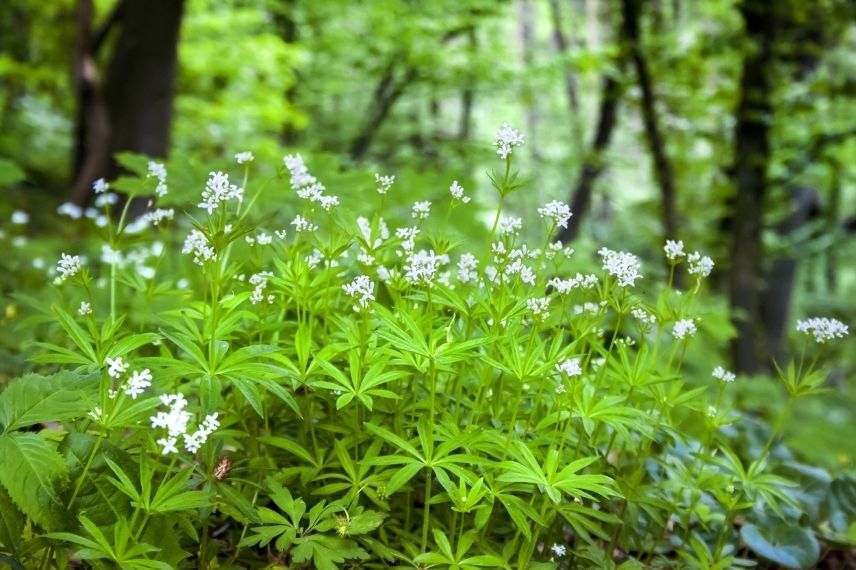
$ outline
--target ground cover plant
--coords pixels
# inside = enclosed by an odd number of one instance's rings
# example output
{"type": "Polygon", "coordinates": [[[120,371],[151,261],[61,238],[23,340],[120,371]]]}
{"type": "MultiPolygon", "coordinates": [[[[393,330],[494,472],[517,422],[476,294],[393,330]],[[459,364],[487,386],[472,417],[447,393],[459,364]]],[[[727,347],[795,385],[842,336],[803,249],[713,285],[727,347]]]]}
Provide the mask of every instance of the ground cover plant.
{"type": "Polygon", "coordinates": [[[395,176],[376,173],[372,191],[348,201],[313,175],[311,157],[287,154],[273,176],[256,176],[253,153],[239,152],[232,166],[195,182],[202,191],[195,205],[169,203],[175,172],[138,155],[120,157],[129,174],[111,183],[95,181],[95,208],[86,211],[67,204],[60,210],[95,237],[66,248],[50,271],[53,286],[39,296],[15,295],[27,317],[19,327],[34,372],[11,380],[0,393],[0,557],[14,568],[321,568],[726,568],[770,563],[791,568],[812,567],[823,550],[856,542],[856,479],[799,463],[780,439],[795,410],[824,390],[831,348],[850,331],[837,319],[807,315],[792,326],[795,359],[778,363],[777,376],[787,404],[766,422],[745,414],[735,405],[733,388],[743,380],[719,365],[702,370],[690,360],[694,343],[723,343],[729,333],[721,304],[706,291],[714,260],[679,241],[667,241],[660,260],[643,260],[612,242],[584,254],[555,239],[573,215],[568,205],[554,200],[518,218],[507,208],[528,182],[513,160],[526,138],[507,124],[495,136],[496,168],[487,173],[496,194],[496,207],[478,241],[458,232],[455,213],[475,206],[467,189],[453,179],[441,196],[403,208],[395,176]],[[299,200],[294,210],[262,208],[271,195],[290,193],[299,200]],[[114,192],[152,199],[141,217],[114,192]]]}

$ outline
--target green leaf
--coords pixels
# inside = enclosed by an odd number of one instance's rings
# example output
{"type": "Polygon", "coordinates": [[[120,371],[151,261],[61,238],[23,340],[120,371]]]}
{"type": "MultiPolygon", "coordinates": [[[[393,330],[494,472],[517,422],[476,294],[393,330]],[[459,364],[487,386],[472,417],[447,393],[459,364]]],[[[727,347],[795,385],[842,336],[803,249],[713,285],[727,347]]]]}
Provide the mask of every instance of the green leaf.
{"type": "Polygon", "coordinates": [[[62,507],[57,491],[57,484],[67,476],[67,468],[63,458],[46,439],[34,433],[11,433],[0,437],[0,482],[21,511],[43,527],[50,527],[59,517],[62,507]]]}
{"type": "Polygon", "coordinates": [[[78,418],[86,414],[91,408],[90,402],[94,400],[97,383],[95,376],[83,376],[70,372],[61,372],[51,376],[45,376],[30,374],[12,381],[0,395],[0,422],[6,432],[49,421],[64,421],[78,418]]]}
{"type": "Polygon", "coordinates": [[[770,527],[762,528],[752,524],[743,525],[740,531],[741,537],[750,549],[760,556],[787,568],[798,569],[812,568],[820,556],[820,545],[811,530],[783,522],[779,522],[770,527]]]}

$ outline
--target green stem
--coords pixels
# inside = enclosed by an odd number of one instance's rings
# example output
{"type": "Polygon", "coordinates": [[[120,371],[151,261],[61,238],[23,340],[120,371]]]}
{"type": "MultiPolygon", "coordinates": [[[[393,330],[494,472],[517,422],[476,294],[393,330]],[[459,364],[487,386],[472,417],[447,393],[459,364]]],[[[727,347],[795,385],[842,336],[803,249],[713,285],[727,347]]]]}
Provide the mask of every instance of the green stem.
{"type": "Polygon", "coordinates": [[[432,489],[432,478],[433,472],[429,469],[427,476],[425,491],[424,505],[422,526],[421,543],[421,552],[425,552],[427,547],[428,533],[430,518],[430,504],[432,489]]]}

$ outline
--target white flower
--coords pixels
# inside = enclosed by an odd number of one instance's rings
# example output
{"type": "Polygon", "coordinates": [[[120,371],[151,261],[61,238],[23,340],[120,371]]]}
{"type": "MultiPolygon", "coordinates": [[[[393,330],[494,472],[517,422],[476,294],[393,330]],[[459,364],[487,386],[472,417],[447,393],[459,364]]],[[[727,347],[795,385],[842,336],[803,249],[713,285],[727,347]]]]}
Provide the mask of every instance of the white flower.
{"type": "Polygon", "coordinates": [[[92,309],[90,303],[85,301],[81,301],[78,309],[78,313],[80,316],[84,316],[88,315],[92,313],[92,309]]]}
{"type": "Polygon", "coordinates": [[[24,225],[28,223],[30,218],[28,213],[22,210],[16,210],[12,212],[11,219],[11,223],[18,225],[24,225]]]}
{"type": "Polygon", "coordinates": [[[168,190],[166,182],[167,178],[167,172],[163,163],[152,161],[148,161],[148,170],[147,177],[155,177],[158,181],[155,192],[160,198],[167,194],[168,190]]]}
{"type": "Polygon", "coordinates": [[[470,197],[464,194],[464,189],[456,180],[450,185],[449,191],[453,199],[458,200],[465,204],[470,202],[470,197]]]}
{"type": "Polygon", "coordinates": [[[448,255],[443,254],[438,256],[434,250],[420,250],[419,252],[409,255],[404,266],[405,278],[410,284],[424,284],[431,287],[436,276],[440,266],[449,262],[448,255]]]}
{"type": "Polygon", "coordinates": [[[458,270],[458,280],[464,283],[475,281],[477,279],[478,275],[476,270],[478,265],[478,261],[474,255],[470,253],[465,253],[460,256],[457,266],[458,270]]]}
{"type": "MultiPolygon", "coordinates": [[[[113,205],[117,204],[119,200],[119,196],[117,194],[109,192],[102,193],[104,194],[99,194],[95,199],[93,203],[96,208],[101,208],[109,205],[113,205]]],[[[79,215],[75,217],[80,217],[79,215]]]]}
{"type": "Polygon", "coordinates": [[[306,262],[310,268],[314,268],[321,263],[324,258],[323,254],[319,249],[315,248],[311,253],[311,254],[305,257],[306,262]]]}
{"type": "Polygon", "coordinates": [[[707,256],[703,256],[697,251],[688,255],[687,259],[688,265],[688,271],[690,274],[699,275],[699,277],[707,277],[711,272],[714,266],[713,260],[707,256]]]}
{"type": "Polygon", "coordinates": [[[233,200],[240,202],[243,200],[244,189],[230,183],[228,174],[218,171],[209,173],[209,178],[206,182],[206,187],[202,194],[202,202],[198,203],[198,207],[207,211],[209,215],[218,208],[221,203],[233,200]]]}
{"type": "Polygon", "coordinates": [[[582,370],[579,358],[569,358],[555,365],[555,369],[559,372],[569,377],[578,376],[582,374],[582,370]]]}
{"type": "Polygon", "coordinates": [[[666,244],[663,248],[666,254],[667,259],[671,261],[675,261],[679,258],[685,256],[684,248],[684,244],[682,240],[674,241],[676,240],[667,240],[666,244]]]}
{"type": "Polygon", "coordinates": [[[318,202],[324,209],[329,211],[333,206],[338,205],[339,201],[338,197],[334,196],[324,195],[326,187],[310,174],[301,156],[297,155],[288,155],[283,158],[283,161],[290,174],[290,185],[300,198],[314,202],[318,202]]]}
{"type": "Polygon", "coordinates": [[[395,175],[381,175],[378,173],[374,174],[377,186],[377,192],[382,195],[386,194],[395,181],[395,175]]]}
{"type": "Polygon", "coordinates": [[[837,319],[822,317],[815,317],[805,320],[801,320],[797,321],[797,331],[806,334],[813,335],[816,342],[823,343],[836,338],[845,338],[849,333],[849,327],[837,319]]]}
{"type": "Polygon", "coordinates": [[[206,262],[216,259],[216,253],[214,249],[209,243],[207,238],[201,231],[194,229],[185,239],[181,253],[184,254],[191,254],[193,257],[193,262],[201,266],[206,262]]]}
{"type": "Polygon", "coordinates": [[[249,283],[255,287],[250,297],[251,304],[257,304],[264,300],[264,292],[267,286],[268,279],[274,275],[270,272],[261,272],[252,275],[249,279],[249,283]]]}
{"type": "Polygon", "coordinates": [[[61,257],[56,266],[56,270],[60,275],[58,279],[60,283],[71,277],[75,276],[82,269],[82,261],[79,255],[74,255],[74,256],[63,253],[62,252],[61,257]]]}
{"type": "Polygon", "coordinates": [[[109,188],[109,183],[103,178],[99,178],[92,183],[92,189],[95,194],[102,194],[106,192],[109,188]]]}
{"type": "Polygon", "coordinates": [[[579,288],[584,289],[590,289],[596,287],[598,283],[598,279],[596,275],[592,274],[583,275],[578,272],[575,276],[568,279],[553,278],[548,281],[548,285],[552,287],[561,295],[568,294],[571,290],[579,288]]]}
{"type": "Polygon", "coordinates": [[[572,216],[572,212],[567,204],[560,201],[552,201],[537,209],[539,214],[542,218],[550,218],[554,221],[556,225],[563,228],[567,228],[568,222],[572,216]]]}
{"type": "Polygon", "coordinates": [[[151,427],[156,428],[162,428],[167,430],[167,438],[159,439],[157,443],[163,447],[162,454],[176,453],[177,451],[175,444],[178,437],[186,434],[191,415],[186,409],[187,401],[181,393],[174,394],[164,394],[160,396],[161,403],[168,408],[167,411],[160,411],[154,416],[150,417],[151,427]]]}
{"type": "Polygon", "coordinates": [[[602,258],[603,265],[601,267],[611,275],[616,278],[618,285],[622,287],[633,287],[636,280],[642,278],[641,271],[641,263],[638,257],[628,252],[616,252],[604,247],[597,252],[602,258]]]}
{"type": "Polygon", "coordinates": [[[141,371],[134,371],[128,380],[124,389],[124,393],[134,399],[145,391],[151,384],[153,377],[149,369],[144,369],[141,371]]]}
{"type": "Polygon", "coordinates": [[[643,327],[649,327],[653,326],[656,322],[656,318],[651,314],[639,307],[637,307],[631,310],[631,315],[638,320],[643,327]]]}
{"type": "Polygon", "coordinates": [[[346,294],[353,298],[355,302],[353,306],[354,311],[359,312],[368,308],[370,303],[375,300],[374,291],[375,285],[367,275],[359,275],[350,283],[344,284],[342,287],[346,294]]]}
{"type": "Polygon", "coordinates": [[[513,128],[505,121],[495,135],[495,145],[497,149],[497,155],[504,160],[512,153],[513,147],[522,146],[525,142],[525,138],[520,132],[513,128]]]}
{"type": "Polygon", "coordinates": [[[565,556],[566,552],[566,546],[562,545],[556,543],[551,546],[551,549],[553,552],[557,557],[561,557],[565,556]]]}
{"type": "Polygon", "coordinates": [[[123,360],[121,356],[114,358],[106,357],[105,364],[108,368],[108,375],[112,378],[116,379],[122,376],[127,370],[129,366],[128,363],[123,360]]]}
{"type": "Polygon", "coordinates": [[[218,419],[218,413],[214,413],[206,416],[202,423],[198,426],[196,431],[191,434],[184,434],[184,441],[185,449],[190,453],[196,453],[207,440],[210,435],[220,427],[220,423],[218,419]]]}
{"type": "Polygon", "coordinates": [[[256,242],[260,245],[268,245],[272,243],[273,239],[270,235],[264,232],[260,232],[256,237],[256,242]]]}
{"type": "Polygon", "coordinates": [[[527,299],[526,304],[528,309],[536,319],[543,320],[549,316],[550,297],[540,297],[538,298],[533,298],[527,299]]]}
{"type": "Polygon", "coordinates": [[[83,209],[79,206],[73,203],[69,202],[65,202],[57,208],[57,213],[60,215],[64,215],[69,217],[73,219],[78,219],[82,217],[83,213],[83,209]]]}
{"type": "Polygon", "coordinates": [[[411,215],[414,219],[427,219],[430,213],[431,203],[430,201],[418,201],[413,204],[412,208],[411,215]]]}
{"type": "Polygon", "coordinates": [[[237,164],[241,165],[250,162],[254,160],[254,156],[252,152],[248,151],[244,151],[235,154],[234,157],[237,163],[237,164]]]}
{"type": "Polygon", "coordinates": [[[717,366],[712,372],[712,376],[717,379],[721,380],[722,382],[729,383],[734,382],[736,376],[734,373],[727,370],[721,366],[717,366]]]}
{"type": "Polygon", "coordinates": [[[314,224],[307,219],[301,216],[302,215],[298,215],[292,220],[291,225],[295,227],[295,231],[298,233],[308,231],[310,232],[318,230],[318,226],[314,224]]]}
{"type": "Polygon", "coordinates": [[[396,229],[396,237],[402,240],[402,249],[406,252],[412,252],[415,247],[415,240],[420,231],[418,227],[405,227],[396,229]]]}
{"type": "Polygon", "coordinates": [[[146,222],[150,223],[154,226],[158,226],[163,220],[170,220],[174,218],[175,213],[175,209],[165,209],[159,208],[152,211],[145,213],[142,217],[146,222]]]}
{"type": "Polygon", "coordinates": [[[695,323],[692,319],[681,319],[676,322],[673,327],[672,334],[674,338],[679,339],[690,338],[696,334],[697,330],[695,323]]]}
{"type": "Polygon", "coordinates": [[[522,218],[511,216],[504,216],[500,219],[499,226],[499,231],[500,235],[510,235],[517,234],[522,228],[522,218]]]}

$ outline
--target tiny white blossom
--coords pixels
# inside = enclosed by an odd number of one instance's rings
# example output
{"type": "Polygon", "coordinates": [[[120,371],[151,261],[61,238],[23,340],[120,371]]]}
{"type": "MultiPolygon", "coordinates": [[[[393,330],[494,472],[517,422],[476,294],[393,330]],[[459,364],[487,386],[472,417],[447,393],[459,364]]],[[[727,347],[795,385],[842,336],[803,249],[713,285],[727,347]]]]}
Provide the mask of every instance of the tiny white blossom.
{"type": "Polygon", "coordinates": [[[432,250],[420,250],[419,252],[410,254],[407,259],[404,267],[405,275],[405,279],[412,284],[423,284],[431,287],[437,275],[438,270],[440,266],[449,262],[448,255],[443,254],[439,255],[432,250]]]}
{"type": "Polygon", "coordinates": [[[83,208],[71,202],[66,202],[57,207],[57,213],[60,215],[64,215],[69,217],[73,219],[78,219],[82,217],[83,213],[83,208]]]}
{"type": "Polygon", "coordinates": [[[237,164],[241,165],[250,162],[254,160],[254,156],[252,152],[248,151],[244,151],[235,154],[234,157],[237,163],[237,164]]]}
{"type": "Polygon", "coordinates": [[[464,189],[456,180],[450,185],[449,191],[453,199],[458,200],[465,204],[470,202],[471,198],[464,194],[464,189]]]}
{"type": "Polygon", "coordinates": [[[99,178],[92,183],[92,189],[95,194],[102,194],[106,192],[109,188],[109,183],[103,178],[99,178]]]}
{"type": "Polygon", "coordinates": [[[264,293],[268,283],[268,279],[274,275],[270,272],[262,272],[252,275],[249,279],[249,283],[255,287],[251,295],[250,300],[252,304],[258,304],[265,298],[264,293]]]}
{"type": "Polygon", "coordinates": [[[736,376],[734,373],[727,370],[721,366],[717,366],[712,372],[712,376],[717,379],[721,380],[722,382],[729,383],[734,382],[736,376]]]}
{"type": "Polygon", "coordinates": [[[290,185],[300,198],[312,202],[318,202],[324,209],[329,211],[332,207],[338,205],[339,201],[338,197],[324,194],[326,187],[313,176],[309,172],[301,156],[298,154],[294,155],[288,155],[283,158],[283,161],[290,174],[290,185]]]}
{"type": "Polygon", "coordinates": [[[675,339],[681,339],[693,337],[697,332],[697,328],[695,322],[691,319],[681,319],[674,323],[672,334],[675,339]]]}
{"type": "Polygon", "coordinates": [[[645,310],[639,307],[637,307],[631,310],[631,315],[639,321],[641,325],[645,328],[653,326],[656,322],[656,318],[645,310]]]}
{"type": "Polygon", "coordinates": [[[567,204],[560,201],[550,201],[542,207],[538,209],[538,213],[541,218],[551,218],[558,227],[567,228],[568,222],[572,216],[572,212],[567,204]]]}
{"type": "Polygon", "coordinates": [[[200,231],[195,229],[186,237],[181,253],[184,254],[189,254],[193,256],[193,262],[201,266],[206,262],[216,259],[216,253],[214,249],[209,243],[207,237],[200,231]]]}
{"type": "Polygon", "coordinates": [[[557,557],[561,557],[565,556],[566,552],[566,546],[562,545],[556,543],[551,546],[551,549],[553,552],[557,557]]]}
{"type": "Polygon", "coordinates": [[[201,196],[203,201],[198,204],[199,208],[206,210],[209,215],[213,213],[219,206],[222,203],[234,200],[240,203],[243,199],[244,189],[237,186],[231,183],[228,174],[218,171],[209,173],[209,177],[206,183],[206,187],[203,191],[201,196]]]}
{"type": "Polygon", "coordinates": [[[153,377],[149,369],[146,368],[141,371],[134,371],[128,380],[123,392],[134,400],[146,390],[151,384],[153,377]]]}
{"type": "Polygon", "coordinates": [[[122,376],[127,371],[129,364],[123,360],[120,355],[115,358],[106,357],[105,364],[108,368],[108,375],[112,378],[116,379],[122,376]]]}
{"type": "Polygon", "coordinates": [[[638,257],[628,252],[616,252],[604,247],[598,251],[603,263],[602,267],[611,275],[616,278],[618,285],[622,287],[633,287],[636,280],[643,278],[640,272],[641,268],[641,263],[638,257]]]}
{"type": "Polygon", "coordinates": [[[30,217],[28,213],[22,210],[16,210],[12,212],[11,219],[11,223],[17,225],[26,225],[29,221],[30,217]]]}
{"type": "Polygon", "coordinates": [[[663,248],[667,258],[671,261],[675,261],[679,258],[685,256],[684,248],[684,244],[682,240],[667,240],[666,244],[663,248]]]}
{"type": "Polygon", "coordinates": [[[499,226],[499,231],[500,235],[510,235],[517,234],[522,228],[522,218],[511,216],[504,216],[500,219],[499,226]]]}
{"type": "Polygon", "coordinates": [[[539,297],[537,298],[533,298],[527,299],[526,304],[528,309],[537,320],[545,320],[549,315],[550,297],[539,297]]]}
{"type": "Polygon", "coordinates": [[[494,143],[497,149],[497,155],[504,160],[510,155],[515,147],[522,146],[525,142],[525,137],[518,131],[511,127],[509,123],[504,122],[496,134],[494,143]]]}
{"type": "Polygon", "coordinates": [[[420,232],[419,228],[414,226],[415,227],[410,227],[398,228],[396,231],[396,237],[402,240],[402,247],[405,252],[412,252],[415,247],[415,241],[416,237],[420,232]]]}
{"type": "Polygon", "coordinates": [[[568,279],[553,278],[548,281],[548,285],[554,288],[559,295],[564,295],[577,288],[584,289],[591,289],[597,286],[598,282],[597,276],[593,274],[584,274],[577,273],[575,276],[568,279]]]}
{"type": "Polygon", "coordinates": [[[395,181],[395,175],[381,175],[378,173],[374,174],[377,187],[377,192],[382,195],[386,194],[389,190],[395,181]]]}
{"type": "Polygon", "coordinates": [[[714,262],[710,257],[701,255],[698,251],[691,253],[687,256],[688,268],[688,273],[696,275],[700,277],[707,277],[711,272],[714,266],[714,262]]]}
{"type": "MultiPolygon", "coordinates": [[[[94,199],[93,203],[96,208],[102,208],[109,205],[116,205],[119,200],[119,195],[114,193],[108,192],[100,194],[94,199]]],[[[80,217],[79,215],[75,217],[80,217]]]]}
{"type": "Polygon", "coordinates": [[[302,215],[298,215],[292,220],[291,225],[295,227],[295,231],[299,233],[302,232],[310,232],[318,230],[318,226],[314,224],[307,219],[301,216],[302,215]]]}
{"type": "Polygon", "coordinates": [[[142,218],[147,222],[152,224],[153,226],[157,226],[164,220],[170,220],[174,218],[175,213],[175,209],[165,209],[159,208],[152,211],[145,213],[142,218]]]}
{"type": "Polygon", "coordinates": [[[158,181],[155,192],[159,197],[165,196],[168,192],[166,181],[167,179],[167,172],[164,164],[156,161],[149,161],[147,167],[148,170],[147,177],[155,177],[158,181]]]}
{"type": "Polygon", "coordinates": [[[561,373],[569,377],[578,376],[582,374],[582,370],[579,358],[569,358],[555,365],[556,370],[561,373]]]}
{"type": "Polygon", "coordinates": [[[849,333],[849,327],[837,319],[822,317],[814,317],[804,320],[799,320],[796,327],[798,332],[813,336],[816,342],[822,343],[839,338],[845,338],[849,333]]]}
{"type": "Polygon", "coordinates": [[[478,261],[474,255],[470,253],[465,253],[460,256],[457,266],[458,270],[458,280],[464,283],[475,281],[477,279],[478,275],[476,270],[478,265],[478,261]]]}
{"type": "Polygon", "coordinates": [[[58,282],[62,282],[78,274],[82,267],[82,261],[80,256],[76,255],[68,255],[62,252],[60,260],[57,262],[56,269],[57,273],[59,273],[58,282]]]}
{"type": "Polygon", "coordinates": [[[78,313],[80,316],[84,316],[88,315],[92,313],[92,309],[90,303],[82,300],[78,308],[78,313]]]}
{"type": "Polygon", "coordinates": [[[375,285],[367,275],[359,275],[350,283],[344,284],[342,288],[346,294],[353,298],[355,302],[353,306],[354,311],[359,312],[368,308],[371,302],[375,300],[374,291],[375,285]]]}
{"type": "Polygon", "coordinates": [[[413,204],[412,208],[411,213],[412,218],[417,219],[425,219],[429,217],[431,205],[431,201],[418,201],[413,204]]]}

